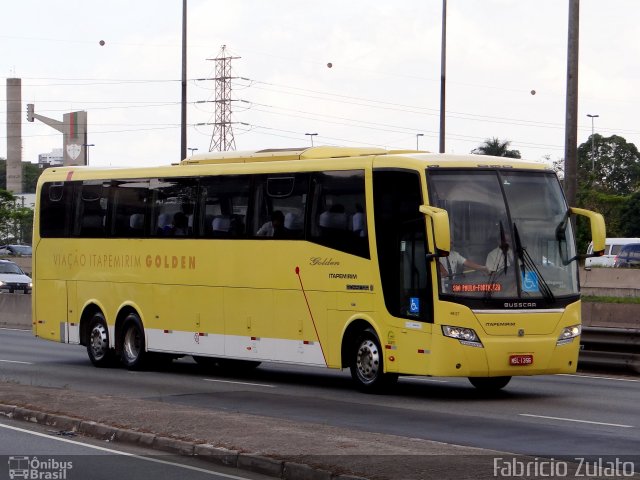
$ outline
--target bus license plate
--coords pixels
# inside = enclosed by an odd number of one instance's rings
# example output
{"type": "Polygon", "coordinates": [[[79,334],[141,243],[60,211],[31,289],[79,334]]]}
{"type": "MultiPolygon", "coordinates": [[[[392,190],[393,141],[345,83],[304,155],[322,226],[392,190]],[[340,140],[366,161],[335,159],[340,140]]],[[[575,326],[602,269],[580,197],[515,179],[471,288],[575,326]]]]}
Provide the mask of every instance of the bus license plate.
{"type": "Polygon", "coordinates": [[[509,364],[512,366],[525,366],[533,364],[533,355],[527,354],[521,354],[517,355],[509,355],[509,364]]]}

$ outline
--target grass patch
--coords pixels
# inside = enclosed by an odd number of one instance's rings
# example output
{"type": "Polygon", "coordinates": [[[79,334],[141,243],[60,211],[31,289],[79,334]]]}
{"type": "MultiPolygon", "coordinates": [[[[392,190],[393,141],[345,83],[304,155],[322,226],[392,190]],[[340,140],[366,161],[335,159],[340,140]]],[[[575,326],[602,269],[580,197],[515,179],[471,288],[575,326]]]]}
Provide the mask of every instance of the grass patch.
{"type": "Polygon", "coordinates": [[[593,296],[583,295],[581,300],[585,302],[600,303],[605,303],[628,304],[640,304],[640,297],[623,297],[601,296],[593,296]]]}

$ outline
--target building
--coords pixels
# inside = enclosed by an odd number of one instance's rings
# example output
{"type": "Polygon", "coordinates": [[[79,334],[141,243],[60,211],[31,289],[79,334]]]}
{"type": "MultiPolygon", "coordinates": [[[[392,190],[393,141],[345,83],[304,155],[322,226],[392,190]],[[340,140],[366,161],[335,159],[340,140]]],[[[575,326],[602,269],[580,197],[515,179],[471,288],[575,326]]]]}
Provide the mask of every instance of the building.
{"type": "Polygon", "coordinates": [[[64,158],[63,157],[63,152],[62,148],[55,148],[49,153],[43,153],[38,155],[38,164],[41,169],[56,166],[62,166],[64,158]]]}

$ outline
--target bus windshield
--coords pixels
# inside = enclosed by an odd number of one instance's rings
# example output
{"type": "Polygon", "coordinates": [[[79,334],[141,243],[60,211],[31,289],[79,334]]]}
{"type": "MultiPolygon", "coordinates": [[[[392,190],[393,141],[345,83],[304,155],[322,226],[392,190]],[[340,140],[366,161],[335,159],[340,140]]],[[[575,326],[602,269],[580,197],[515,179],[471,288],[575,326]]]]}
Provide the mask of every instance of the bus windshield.
{"type": "Polygon", "coordinates": [[[571,260],[575,255],[575,244],[568,209],[555,173],[508,170],[473,170],[469,169],[443,170],[428,169],[430,201],[432,205],[445,209],[449,215],[452,242],[450,256],[438,258],[440,294],[458,299],[505,300],[536,300],[530,306],[539,306],[543,300],[549,307],[561,298],[574,297],[578,294],[577,267],[571,260]]]}

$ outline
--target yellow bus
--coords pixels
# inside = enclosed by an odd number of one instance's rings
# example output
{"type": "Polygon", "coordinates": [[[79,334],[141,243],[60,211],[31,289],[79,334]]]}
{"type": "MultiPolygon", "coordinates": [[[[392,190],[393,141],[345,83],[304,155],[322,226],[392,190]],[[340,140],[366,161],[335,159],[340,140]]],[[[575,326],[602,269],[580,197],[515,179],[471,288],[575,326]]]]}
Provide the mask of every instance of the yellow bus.
{"type": "Polygon", "coordinates": [[[156,361],[190,355],[203,364],[251,367],[266,361],[350,370],[355,384],[365,392],[387,387],[400,375],[463,376],[479,389],[502,389],[512,376],[575,372],[581,331],[579,283],[572,213],[589,217],[595,251],[604,250],[604,222],[600,214],[568,207],[557,176],[544,165],[515,159],[364,148],[318,147],[314,148],[208,153],[166,167],[134,168],[55,167],[46,170],[38,182],[33,241],[33,333],[41,338],[85,346],[92,364],[101,368],[119,362],[134,370],[156,361]]]}

